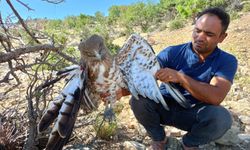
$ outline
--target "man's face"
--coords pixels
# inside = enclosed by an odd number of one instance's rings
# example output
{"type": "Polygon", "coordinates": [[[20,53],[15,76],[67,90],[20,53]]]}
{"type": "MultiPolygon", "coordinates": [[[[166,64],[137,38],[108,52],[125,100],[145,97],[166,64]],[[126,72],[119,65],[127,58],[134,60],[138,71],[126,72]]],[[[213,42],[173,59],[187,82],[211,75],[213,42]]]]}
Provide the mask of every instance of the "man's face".
{"type": "Polygon", "coordinates": [[[213,52],[213,51],[216,47],[218,43],[220,43],[224,40],[227,35],[228,34],[224,33],[222,28],[221,21],[218,17],[213,15],[206,14],[202,16],[196,21],[193,32],[192,37],[193,50],[197,53],[206,56],[213,52]]]}

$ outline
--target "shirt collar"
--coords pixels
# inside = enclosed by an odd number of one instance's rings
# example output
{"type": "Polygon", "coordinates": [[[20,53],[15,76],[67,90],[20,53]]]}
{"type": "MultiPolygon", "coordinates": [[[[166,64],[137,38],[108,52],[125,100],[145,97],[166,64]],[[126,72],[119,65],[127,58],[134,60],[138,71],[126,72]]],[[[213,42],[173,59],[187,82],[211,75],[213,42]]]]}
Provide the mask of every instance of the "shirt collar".
{"type": "MultiPolygon", "coordinates": [[[[215,49],[210,55],[207,55],[209,56],[205,59],[208,60],[206,59],[211,59],[215,57],[216,57],[220,50],[217,45],[215,49]]],[[[195,58],[199,60],[198,56],[192,49],[192,42],[190,42],[188,46],[189,51],[191,51],[195,58]]]]}

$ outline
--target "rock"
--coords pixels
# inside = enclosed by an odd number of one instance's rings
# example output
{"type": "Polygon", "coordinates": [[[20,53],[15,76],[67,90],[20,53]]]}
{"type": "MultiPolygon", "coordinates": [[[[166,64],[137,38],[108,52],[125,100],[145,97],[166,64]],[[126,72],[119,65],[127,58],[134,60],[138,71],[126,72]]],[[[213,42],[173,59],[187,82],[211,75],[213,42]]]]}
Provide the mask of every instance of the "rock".
{"type": "Polygon", "coordinates": [[[146,148],[146,146],[142,144],[135,141],[125,141],[123,144],[124,150],[145,150],[146,148]]]}
{"type": "Polygon", "coordinates": [[[235,126],[232,126],[221,138],[215,141],[215,143],[217,143],[223,145],[235,145],[239,143],[240,143],[241,140],[239,139],[238,135],[240,132],[240,131],[239,127],[235,126]]]}
{"type": "Polygon", "coordinates": [[[170,136],[178,137],[182,136],[181,132],[182,131],[176,128],[172,128],[170,131],[170,136]]]}
{"type": "Polygon", "coordinates": [[[250,125],[250,117],[249,116],[241,115],[239,116],[240,120],[243,124],[250,125]]]}
{"type": "Polygon", "coordinates": [[[91,148],[84,146],[86,145],[78,144],[73,144],[75,145],[70,145],[64,146],[63,150],[90,150],[91,148]]]}
{"type": "Polygon", "coordinates": [[[140,124],[138,124],[138,131],[141,136],[146,136],[147,134],[147,132],[145,128],[140,124]]]}
{"type": "Polygon", "coordinates": [[[210,143],[202,145],[199,146],[199,150],[219,150],[216,146],[215,142],[210,142],[210,143]]]}
{"type": "Polygon", "coordinates": [[[238,134],[239,139],[244,140],[242,141],[247,141],[247,143],[250,142],[250,134],[238,134]]]}
{"type": "Polygon", "coordinates": [[[245,132],[250,134],[250,125],[246,125],[245,128],[245,132]]]}
{"type": "Polygon", "coordinates": [[[182,145],[180,141],[176,138],[172,137],[168,137],[166,145],[166,148],[164,149],[169,150],[182,150],[182,145]]]}

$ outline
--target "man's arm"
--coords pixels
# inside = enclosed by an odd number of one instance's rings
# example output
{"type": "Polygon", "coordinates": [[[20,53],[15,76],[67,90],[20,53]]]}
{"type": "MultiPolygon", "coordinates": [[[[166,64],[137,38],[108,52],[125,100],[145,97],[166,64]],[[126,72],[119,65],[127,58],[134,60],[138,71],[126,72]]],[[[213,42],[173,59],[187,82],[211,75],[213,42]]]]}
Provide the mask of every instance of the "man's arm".
{"type": "Polygon", "coordinates": [[[192,96],[201,101],[207,103],[214,105],[219,105],[223,100],[225,98],[231,87],[231,82],[221,77],[213,77],[210,82],[209,84],[203,82],[197,81],[188,76],[175,70],[168,68],[163,68],[165,69],[161,69],[155,74],[156,78],[163,82],[169,82],[180,83],[184,88],[190,92],[192,96]]]}

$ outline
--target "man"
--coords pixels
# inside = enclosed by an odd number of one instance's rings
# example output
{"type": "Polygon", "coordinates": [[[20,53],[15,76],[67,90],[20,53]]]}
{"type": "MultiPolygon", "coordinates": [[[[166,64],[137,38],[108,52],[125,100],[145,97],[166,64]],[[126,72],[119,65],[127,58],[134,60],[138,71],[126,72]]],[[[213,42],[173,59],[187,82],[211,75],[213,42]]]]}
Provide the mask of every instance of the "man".
{"type": "Polygon", "coordinates": [[[192,108],[186,109],[180,106],[168,93],[162,84],[160,88],[163,95],[170,109],[170,111],[165,110],[162,105],[150,100],[137,100],[132,97],[130,104],[136,118],[145,128],[153,141],[151,147],[154,150],[159,150],[164,149],[164,145],[166,142],[164,128],[162,125],[174,126],[187,132],[182,139],[183,148],[187,150],[190,149],[196,149],[200,145],[206,144],[221,137],[231,126],[232,122],[230,113],[224,108],[220,104],[228,93],[232,84],[235,73],[237,69],[237,61],[234,56],[223,51],[216,46],[225,39],[227,35],[226,31],[230,21],[229,15],[219,8],[209,8],[200,13],[196,20],[192,35],[192,42],[166,48],[157,56],[159,62],[162,68],[155,75],[157,79],[163,82],[173,82],[187,99],[193,104],[192,108]]]}
{"type": "MultiPolygon", "coordinates": [[[[164,129],[164,125],[174,126],[187,132],[182,139],[182,145],[185,150],[197,149],[199,145],[204,145],[219,138],[231,127],[232,121],[230,113],[223,107],[219,105],[223,100],[229,91],[233,82],[233,79],[237,69],[237,59],[232,55],[218,48],[217,45],[223,41],[228,36],[226,32],[230,21],[229,15],[219,8],[209,8],[200,13],[197,17],[192,35],[192,42],[169,47],[160,52],[157,57],[162,69],[161,69],[155,74],[156,78],[162,82],[173,82],[187,100],[189,100],[193,107],[191,108],[184,108],[177,103],[170,95],[163,84],[159,87],[170,109],[168,112],[161,104],[155,103],[154,101],[141,97],[139,101],[133,97],[130,99],[130,104],[136,118],[144,127],[152,139],[151,149],[156,150],[162,150],[167,141],[166,141],[164,129]]],[[[117,95],[118,99],[122,96],[128,95],[130,93],[122,89],[117,95]]]]}

